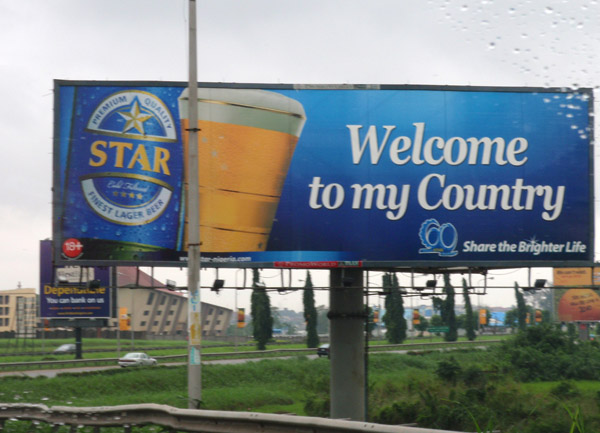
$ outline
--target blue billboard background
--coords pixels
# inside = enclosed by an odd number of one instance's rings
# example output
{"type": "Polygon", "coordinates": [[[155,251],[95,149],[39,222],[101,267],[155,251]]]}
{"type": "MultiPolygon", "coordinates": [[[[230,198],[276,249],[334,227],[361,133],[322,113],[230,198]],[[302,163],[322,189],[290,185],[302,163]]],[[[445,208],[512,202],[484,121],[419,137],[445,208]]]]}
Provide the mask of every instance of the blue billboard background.
{"type": "MultiPolygon", "coordinates": [[[[261,86],[300,102],[306,114],[306,121],[294,151],[265,251],[202,252],[204,266],[291,266],[300,262],[356,263],[365,266],[426,264],[434,267],[466,262],[494,266],[515,263],[546,265],[557,262],[588,263],[593,259],[593,236],[591,92],[544,89],[521,89],[382,87],[378,89],[301,89],[261,86]]],[[[59,260],[87,263],[145,263],[179,265],[185,262],[183,223],[185,208],[182,174],[184,162],[177,99],[185,87],[184,83],[97,83],[57,82],[55,177],[55,236],[59,260]],[[173,130],[170,136],[159,120],[144,136],[135,129],[115,140],[118,120],[109,116],[111,98],[123,91],[146,92],[165,105],[173,130]],[[131,213],[134,225],[104,212],[106,202],[90,201],[85,181],[98,191],[133,176],[146,182],[137,186],[144,213],[154,205],[160,214],[154,219],[135,218],[143,213],[131,213]],[[59,248],[68,238],[81,241],[81,255],[67,256],[59,248]],[[169,151],[168,172],[152,161],[169,151]],[[90,120],[95,116],[108,125],[90,129],[90,120]],[[108,171],[102,152],[115,159],[108,171]],[[158,206],[155,198],[163,191],[169,197],[158,206]],[[144,155],[133,153],[142,146],[149,162],[144,168],[144,155]],[[119,148],[126,159],[116,165],[119,148]],[[128,167],[126,156],[138,160],[128,167]],[[97,107],[107,103],[105,112],[97,107]]],[[[115,204],[120,210],[136,207],[127,197],[115,204]]],[[[148,109],[147,116],[165,120],[164,112],[148,109]]],[[[121,104],[133,113],[134,98],[121,104]]]]}

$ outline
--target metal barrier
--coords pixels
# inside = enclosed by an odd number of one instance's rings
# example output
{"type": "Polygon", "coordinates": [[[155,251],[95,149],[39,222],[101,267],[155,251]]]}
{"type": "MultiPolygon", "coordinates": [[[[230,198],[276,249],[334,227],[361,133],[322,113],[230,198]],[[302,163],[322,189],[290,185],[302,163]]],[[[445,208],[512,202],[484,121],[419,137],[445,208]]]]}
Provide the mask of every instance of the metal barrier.
{"type": "Polygon", "coordinates": [[[68,425],[72,433],[81,427],[94,427],[95,433],[100,433],[103,427],[120,427],[126,432],[131,432],[133,426],[157,425],[179,432],[202,433],[365,433],[455,433],[451,431],[401,426],[394,426],[354,421],[299,416],[242,412],[215,411],[174,408],[166,405],[150,404],[94,407],[79,407],[57,406],[49,407],[39,404],[0,404],[0,429],[4,430],[8,428],[7,421],[29,421],[46,423],[53,426],[68,425]]]}

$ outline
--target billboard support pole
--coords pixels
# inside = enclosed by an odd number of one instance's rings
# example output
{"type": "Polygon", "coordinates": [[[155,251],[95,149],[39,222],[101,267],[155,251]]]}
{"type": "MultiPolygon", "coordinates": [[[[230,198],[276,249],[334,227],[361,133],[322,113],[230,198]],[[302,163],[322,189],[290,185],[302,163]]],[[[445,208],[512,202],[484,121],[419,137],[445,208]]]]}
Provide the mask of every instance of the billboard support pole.
{"type": "Polygon", "coordinates": [[[365,350],[363,336],[365,328],[365,311],[363,299],[363,271],[359,269],[330,269],[330,310],[328,314],[330,321],[330,417],[337,419],[348,419],[358,421],[366,421],[365,388],[365,350]]]}
{"type": "Polygon", "coordinates": [[[197,141],[198,122],[197,101],[197,78],[196,25],[196,0],[189,0],[189,132],[189,140],[187,160],[189,174],[188,179],[187,215],[188,225],[188,292],[189,296],[188,303],[188,408],[199,408],[201,401],[201,358],[200,354],[201,334],[200,274],[200,245],[199,220],[198,152],[197,141]]]}

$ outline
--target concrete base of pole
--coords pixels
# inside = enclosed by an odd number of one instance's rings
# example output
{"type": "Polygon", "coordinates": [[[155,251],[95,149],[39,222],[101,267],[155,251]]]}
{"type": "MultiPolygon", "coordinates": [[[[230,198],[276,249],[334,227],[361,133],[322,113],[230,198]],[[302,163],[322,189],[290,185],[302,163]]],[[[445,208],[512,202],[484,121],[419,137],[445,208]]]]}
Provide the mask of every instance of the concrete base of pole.
{"type": "Polygon", "coordinates": [[[365,407],[365,368],[364,345],[364,324],[363,277],[362,269],[332,269],[330,273],[330,360],[331,364],[330,393],[330,418],[357,420],[362,421],[366,420],[365,407]]]}

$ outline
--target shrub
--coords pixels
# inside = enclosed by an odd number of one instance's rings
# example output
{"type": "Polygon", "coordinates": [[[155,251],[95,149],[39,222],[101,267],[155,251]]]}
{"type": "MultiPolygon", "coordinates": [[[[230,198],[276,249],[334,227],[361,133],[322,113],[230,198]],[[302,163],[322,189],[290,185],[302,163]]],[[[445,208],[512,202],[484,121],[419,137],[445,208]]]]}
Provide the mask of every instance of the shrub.
{"type": "Polygon", "coordinates": [[[453,384],[456,384],[461,372],[461,367],[453,356],[448,360],[443,360],[439,362],[436,371],[436,373],[440,379],[453,384]]]}

